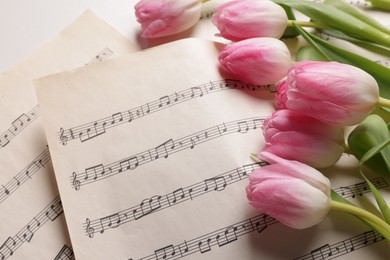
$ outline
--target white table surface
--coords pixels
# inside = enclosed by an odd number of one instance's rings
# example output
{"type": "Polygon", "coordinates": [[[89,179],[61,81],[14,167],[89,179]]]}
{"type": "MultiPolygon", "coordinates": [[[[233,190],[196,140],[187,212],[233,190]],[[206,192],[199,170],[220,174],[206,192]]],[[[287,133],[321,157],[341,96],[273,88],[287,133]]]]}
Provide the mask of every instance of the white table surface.
{"type": "Polygon", "coordinates": [[[90,9],[119,31],[133,42],[138,43],[142,45],[142,40],[138,40],[138,36],[140,29],[134,14],[134,6],[137,0],[0,0],[0,69],[0,74],[4,72],[30,54],[36,49],[44,44],[53,38],[87,9],[90,9]]]}

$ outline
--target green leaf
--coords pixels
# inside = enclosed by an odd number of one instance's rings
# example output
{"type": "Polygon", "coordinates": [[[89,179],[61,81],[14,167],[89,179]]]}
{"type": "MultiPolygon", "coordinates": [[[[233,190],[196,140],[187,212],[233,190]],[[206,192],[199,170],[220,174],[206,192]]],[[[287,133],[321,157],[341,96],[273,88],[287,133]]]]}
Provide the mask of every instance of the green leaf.
{"type": "Polygon", "coordinates": [[[339,31],[331,30],[320,30],[321,33],[343,40],[347,41],[354,44],[367,50],[386,57],[390,57],[390,48],[388,48],[382,45],[378,45],[378,44],[372,42],[354,38],[347,35],[339,31]]]}
{"type": "Polygon", "coordinates": [[[324,62],[325,61],[330,61],[332,60],[323,50],[310,36],[304,29],[295,23],[293,22],[294,27],[295,27],[304,38],[315,50],[324,62]]]}
{"type": "MultiPolygon", "coordinates": [[[[291,27],[287,27],[284,32],[282,38],[291,38],[296,37],[300,34],[299,33],[295,28],[291,27]]],[[[281,6],[285,11],[288,18],[288,20],[296,20],[295,15],[291,8],[291,7],[285,5],[281,5],[281,6]]]]}
{"type": "Polygon", "coordinates": [[[386,146],[385,144],[390,138],[389,130],[384,120],[379,115],[372,114],[366,118],[363,122],[354,128],[349,135],[347,139],[348,145],[351,152],[359,161],[371,170],[376,173],[386,177],[390,177],[390,146],[386,146]]]}
{"type": "Polygon", "coordinates": [[[319,23],[321,23],[337,30],[339,30],[348,35],[358,38],[379,43],[390,47],[390,34],[383,32],[365,21],[351,15],[343,10],[339,10],[336,6],[327,4],[317,3],[309,1],[289,0],[273,0],[275,3],[287,5],[295,9],[319,23]]]}
{"type": "Polygon", "coordinates": [[[309,46],[302,46],[298,51],[295,59],[298,61],[308,60],[319,61],[327,61],[329,60],[325,57],[314,48],[315,47],[309,46]]]}
{"type": "Polygon", "coordinates": [[[367,183],[370,189],[374,196],[376,201],[387,224],[390,224],[390,209],[388,205],[381,194],[371,182],[366,177],[363,173],[364,172],[360,171],[361,174],[367,183]]]}
{"type": "MultiPolygon", "coordinates": [[[[388,240],[390,240],[390,237],[386,231],[376,224],[366,220],[365,219],[355,215],[352,216],[354,216],[363,222],[370,227],[375,230],[388,240]]],[[[333,190],[331,190],[331,199],[338,202],[346,204],[355,206],[355,205],[343,197],[338,194],[333,190]]]]}
{"type": "Polygon", "coordinates": [[[377,106],[379,107],[376,107],[372,113],[375,114],[379,115],[386,123],[389,123],[390,121],[390,111],[388,109],[381,107],[377,106]]]}
{"type": "Polygon", "coordinates": [[[298,28],[302,36],[314,47],[325,56],[329,57],[331,60],[352,65],[360,68],[368,73],[375,78],[379,86],[380,95],[385,98],[390,98],[390,69],[385,67],[366,58],[335,46],[327,42],[312,34],[307,32],[296,24],[293,25],[298,28]]]}
{"type": "MultiPolygon", "coordinates": [[[[384,26],[376,20],[362,11],[358,8],[354,6],[343,1],[337,0],[325,0],[324,3],[327,4],[332,5],[345,12],[366,23],[374,27],[379,30],[388,34],[390,33],[390,30],[384,26]]],[[[387,1],[387,5],[390,5],[390,1],[387,1]]]]}
{"type": "MultiPolygon", "coordinates": [[[[363,157],[360,160],[360,164],[363,164],[373,157],[373,156],[377,154],[382,150],[388,145],[390,144],[390,138],[386,140],[373,147],[365,153],[363,157]]],[[[388,163],[388,168],[390,171],[390,167],[388,163]]]]}
{"type": "Polygon", "coordinates": [[[390,11],[390,1],[388,0],[369,0],[367,1],[371,2],[374,8],[385,11],[390,11]]]}

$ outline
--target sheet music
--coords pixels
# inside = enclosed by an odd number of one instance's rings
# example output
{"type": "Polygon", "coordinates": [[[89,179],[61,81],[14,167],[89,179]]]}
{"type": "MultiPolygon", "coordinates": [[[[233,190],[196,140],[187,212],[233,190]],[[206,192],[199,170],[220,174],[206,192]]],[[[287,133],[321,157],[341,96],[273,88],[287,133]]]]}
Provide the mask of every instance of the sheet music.
{"type": "Polygon", "coordinates": [[[129,41],[90,11],[86,11],[56,38],[38,50],[25,60],[5,73],[0,78],[0,166],[1,170],[0,181],[0,259],[71,259],[71,247],[69,246],[59,254],[60,249],[65,245],[70,244],[62,206],[54,176],[50,154],[43,128],[41,115],[32,82],[33,79],[63,70],[103,61],[111,57],[127,54],[138,50],[129,41]]]}
{"type": "MultiPolygon", "coordinates": [[[[39,79],[35,83],[40,106],[69,230],[77,259],[285,259],[300,258],[329,244],[335,257],[337,247],[346,260],[369,255],[371,260],[390,256],[384,240],[357,220],[349,216],[333,213],[321,224],[307,230],[295,230],[284,226],[274,219],[251,208],[246,200],[245,189],[250,171],[264,164],[252,162],[248,153],[258,151],[263,143],[261,128],[264,119],[274,111],[273,104],[274,86],[247,86],[232,80],[223,78],[218,69],[217,52],[222,45],[198,39],[186,39],[125,57],[39,79]],[[194,95],[189,89],[203,89],[194,95]],[[337,243],[347,244],[343,250],[337,243]]],[[[368,188],[357,174],[357,165],[353,158],[343,156],[341,165],[331,169],[332,185],[339,194],[357,203],[362,199],[373,199],[368,188]],[[353,174],[345,175],[344,165],[350,165],[353,174]]],[[[373,182],[382,191],[388,190],[389,184],[382,178],[373,178],[373,182]]]]}

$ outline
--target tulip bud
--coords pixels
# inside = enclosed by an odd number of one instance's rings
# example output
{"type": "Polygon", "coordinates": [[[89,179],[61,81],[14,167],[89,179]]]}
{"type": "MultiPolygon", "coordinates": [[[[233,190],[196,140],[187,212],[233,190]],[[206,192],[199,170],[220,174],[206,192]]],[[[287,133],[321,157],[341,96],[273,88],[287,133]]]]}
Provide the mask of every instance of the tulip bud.
{"type": "MultiPolygon", "coordinates": [[[[359,160],[363,157],[364,154],[372,148],[376,146],[389,139],[390,137],[389,129],[384,121],[380,116],[376,115],[370,115],[348,135],[348,144],[351,151],[354,156],[359,160]]],[[[375,155],[363,164],[374,172],[390,178],[390,146],[387,146],[381,150],[381,152],[375,155]]]]}
{"type": "Polygon", "coordinates": [[[326,62],[304,61],[296,63],[292,66],[287,75],[287,85],[283,90],[283,95],[277,95],[277,103],[287,108],[330,124],[343,125],[352,125],[357,124],[364,120],[375,107],[379,99],[379,93],[378,84],[372,76],[359,68],[350,65],[334,62],[326,62]]]}
{"type": "Polygon", "coordinates": [[[265,38],[253,38],[230,44],[223,48],[219,55],[219,61],[223,70],[228,73],[232,77],[254,85],[264,85],[273,84],[285,77],[291,64],[291,56],[287,47],[283,42],[277,39],[263,37],[265,38]]]}
{"type": "Polygon", "coordinates": [[[300,162],[284,160],[272,154],[265,153],[268,162],[273,164],[255,169],[249,177],[249,184],[246,189],[247,198],[251,206],[260,211],[278,220],[284,224],[293,228],[301,229],[313,226],[321,222],[328,213],[331,207],[330,190],[330,181],[317,170],[300,162]]]}
{"type": "Polygon", "coordinates": [[[275,97],[276,105],[278,109],[286,109],[285,105],[287,98],[286,94],[287,90],[287,80],[285,79],[281,81],[276,87],[277,92],[275,97]]]}
{"type": "Polygon", "coordinates": [[[155,38],[179,33],[188,29],[197,23],[201,14],[201,2],[198,0],[142,0],[135,5],[135,13],[138,21],[141,25],[143,31],[141,36],[145,38],[155,38]]]}
{"type": "Polygon", "coordinates": [[[221,35],[225,38],[235,41],[257,37],[265,37],[280,38],[287,26],[288,20],[287,16],[283,8],[271,1],[265,0],[262,1],[258,0],[234,0],[222,4],[216,7],[216,14],[213,14],[212,21],[219,30],[221,35]]]}
{"type": "Polygon", "coordinates": [[[259,153],[259,157],[264,160],[263,153],[272,153],[279,157],[289,160],[295,160],[317,168],[322,168],[331,166],[339,160],[344,150],[343,146],[344,142],[344,132],[342,127],[326,124],[311,117],[305,116],[291,110],[285,109],[274,112],[271,117],[267,118],[263,125],[263,132],[266,144],[262,152],[259,153]]]}

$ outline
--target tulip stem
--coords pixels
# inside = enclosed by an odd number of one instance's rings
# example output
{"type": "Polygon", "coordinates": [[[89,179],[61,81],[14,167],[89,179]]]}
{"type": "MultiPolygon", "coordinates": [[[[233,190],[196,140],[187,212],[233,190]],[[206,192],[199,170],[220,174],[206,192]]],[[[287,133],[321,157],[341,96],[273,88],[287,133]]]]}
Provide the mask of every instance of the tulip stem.
{"type": "Polygon", "coordinates": [[[390,108],[390,100],[388,99],[384,99],[386,98],[379,97],[378,105],[382,107],[390,108]]]}
{"type": "Polygon", "coordinates": [[[201,3],[204,3],[209,1],[211,0],[200,0],[201,3]]]}
{"type": "Polygon", "coordinates": [[[251,153],[250,156],[253,161],[257,162],[261,162],[261,160],[257,157],[256,153],[251,153]]]}
{"type": "Polygon", "coordinates": [[[342,211],[362,218],[370,222],[375,224],[381,228],[390,236],[390,225],[389,225],[383,220],[377,216],[365,210],[355,206],[347,204],[332,200],[331,203],[331,208],[335,210],[342,211]]]}
{"type": "Polygon", "coordinates": [[[294,23],[302,27],[309,27],[319,29],[329,29],[330,27],[320,23],[315,22],[301,21],[289,20],[287,26],[292,27],[294,26],[294,23]]]}

